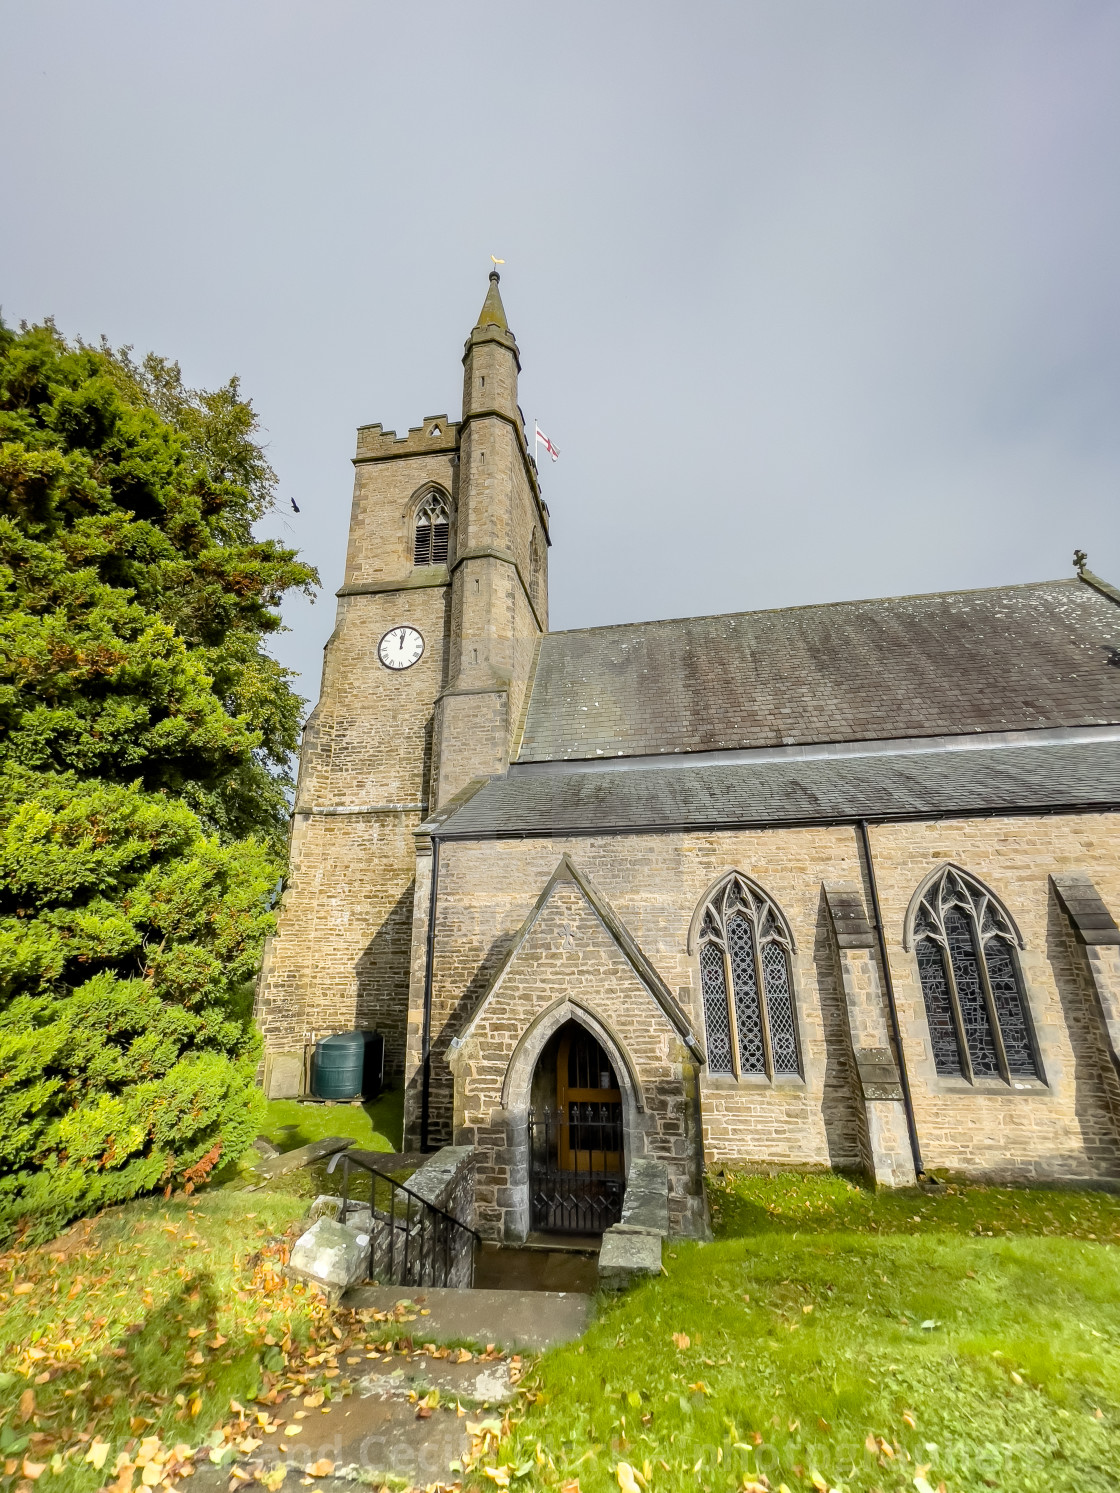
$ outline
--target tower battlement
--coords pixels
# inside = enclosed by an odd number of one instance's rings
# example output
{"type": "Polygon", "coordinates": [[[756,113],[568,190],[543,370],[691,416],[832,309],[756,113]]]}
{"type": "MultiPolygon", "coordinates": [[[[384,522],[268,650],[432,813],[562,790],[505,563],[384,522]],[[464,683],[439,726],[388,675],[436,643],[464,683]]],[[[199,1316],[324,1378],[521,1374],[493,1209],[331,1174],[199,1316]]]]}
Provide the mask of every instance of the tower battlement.
{"type": "Polygon", "coordinates": [[[421,425],[409,429],[406,435],[398,436],[395,430],[384,430],[380,422],[358,426],[355,462],[383,460],[457,450],[459,443],[460,423],[449,419],[445,413],[425,417],[421,425]]]}

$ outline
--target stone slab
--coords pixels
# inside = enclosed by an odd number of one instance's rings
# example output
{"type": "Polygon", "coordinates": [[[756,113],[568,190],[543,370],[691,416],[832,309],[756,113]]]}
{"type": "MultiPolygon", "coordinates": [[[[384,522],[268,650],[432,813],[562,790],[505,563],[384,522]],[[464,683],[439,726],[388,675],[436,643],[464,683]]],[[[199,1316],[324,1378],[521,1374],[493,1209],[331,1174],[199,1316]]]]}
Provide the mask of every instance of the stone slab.
{"type": "Polygon", "coordinates": [[[636,1159],[631,1162],[624,1195],[621,1221],[623,1225],[642,1229],[666,1236],[669,1231],[668,1190],[668,1167],[663,1162],[647,1159],[636,1159]]]}
{"type": "Polygon", "coordinates": [[[259,1162],[256,1168],[260,1174],[270,1179],[293,1171],[352,1146],[353,1138],[335,1137],[325,1138],[259,1162]]]}
{"type": "Polygon", "coordinates": [[[324,1287],[333,1299],[367,1275],[370,1251],[370,1235],[358,1233],[325,1215],[317,1219],[292,1247],[287,1273],[296,1278],[311,1281],[324,1287]]]}
{"type": "Polygon", "coordinates": [[[388,1310],[404,1299],[429,1312],[415,1332],[417,1338],[436,1343],[463,1340],[485,1344],[490,1342],[507,1349],[537,1351],[580,1337],[589,1325],[593,1314],[593,1298],[585,1293],[480,1289],[423,1288],[411,1291],[402,1287],[356,1286],[346,1293],[342,1305],[354,1309],[388,1310]]]}
{"type": "Polygon", "coordinates": [[[605,1232],[599,1259],[599,1280],[602,1287],[609,1290],[622,1290],[642,1278],[660,1275],[662,1267],[661,1256],[662,1238],[660,1234],[641,1229],[629,1228],[625,1225],[617,1225],[605,1232]]]}

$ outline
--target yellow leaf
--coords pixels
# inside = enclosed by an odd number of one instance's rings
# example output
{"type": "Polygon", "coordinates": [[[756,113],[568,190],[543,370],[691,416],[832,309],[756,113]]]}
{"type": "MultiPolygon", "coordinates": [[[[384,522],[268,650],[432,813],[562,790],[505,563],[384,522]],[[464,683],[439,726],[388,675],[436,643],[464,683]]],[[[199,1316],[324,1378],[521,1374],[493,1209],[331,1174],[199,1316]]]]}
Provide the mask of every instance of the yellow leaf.
{"type": "Polygon", "coordinates": [[[100,1471],[103,1467],[110,1451],[110,1443],[103,1441],[98,1437],[93,1441],[88,1449],[84,1460],[93,1466],[95,1470],[100,1471]]]}
{"type": "Polygon", "coordinates": [[[143,1484],[148,1487],[154,1487],[162,1481],[163,1477],[163,1472],[159,1465],[154,1462],[150,1462],[143,1468],[142,1477],[143,1484]]]}
{"type": "Polygon", "coordinates": [[[22,1472],[24,1477],[29,1479],[35,1482],[46,1470],[48,1464],[41,1464],[33,1462],[25,1458],[22,1464],[22,1472]]]}
{"type": "Polygon", "coordinates": [[[323,1404],[324,1398],[322,1391],[317,1391],[304,1397],[302,1402],[305,1408],[312,1409],[317,1408],[323,1404]]]}
{"type": "Polygon", "coordinates": [[[803,1305],[802,1310],[803,1314],[811,1314],[814,1309],[812,1303],[807,1305],[803,1305]]]}
{"type": "Polygon", "coordinates": [[[925,1477],[921,1476],[916,1476],[913,1480],[914,1486],[918,1493],[933,1493],[933,1489],[925,1477]]]}
{"type": "Polygon", "coordinates": [[[189,1329],[187,1334],[189,1339],[194,1339],[202,1335],[207,1330],[203,1327],[195,1327],[189,1329]]]}
{"type": "Polygon", "coordinates": [[[811,1475],[811,1481],[813,1485],[818,1491],[818,1493],[828,1493],[828,1481],[817,1471],[813,1471],[811,1475]]]}
{"type": "Polygon", "coordinates": [[[276,1493],[284,1481],[287,1473],[287,1468],[285,1464],[281,1463],[260,1476],[260,1480],[269,1491],[269,1493],[276,1493]]]}
{"type": "Polygon", "coordinates": [[[14,1286],[13,1295],[19,1295],[30,1294],[33,1290],[33,1284],[29,1282],[21,1282],[14,1286]]]}
{"type": "Polygon", "coordinates": [[[293,1422],[288,1424],[284,1427],[283,1434],[290,1436],[301,1434],[303,1427],[299,1423],[293,1422]]]}
{"type": "Polygon", "coordinates": [[[504,1488],[509,1487],[510,1475],[508,1468],[504,1467],[487,1467],[482,1469],[485,1476],[489,1478],[498,1486],[504,1488]]]}
{"type": "Polygon", "coordinates": [[[456,1362],[461,1363],[465,1363],[471,1361],[473,1356],[469,1349],[461,1348],[457,1357],[456,1362]]]}
{"type": "Polygon", "coordinates": [[[869,1432],[865,1440],[865,1448],[873,1455],[877,1455],[879,1450],[878,1440],[874,1434],[869,1432]]]}
{"type": "Polygon", "coordinates": [[[634,1469],[626,1461],[618,1463],[615,1472],[616,1477],[621,1493],[640,1493],[634,1469]]]}
{"type": "Polygon", "coordinates": [[[334,1462],[327,1459],[320,1459],[306,1468],[306,1472],[313,1477],[326,1477],[332,1475],[334,1471],[334,1462]]]}
{"type": "Polygon", "coordinates": [[[903,1413],[902,1419],[911,1429],[916,1429],[916,1420],[914,1412],[908,1410],[903,1413]]]}
{"type": "Polygon", "coordinates": [[[683,1351],[690,1347],[690,1339],[688,1335],[684,1333],[672,1333],[672,1340],[679,1351],[683,1351]]]}

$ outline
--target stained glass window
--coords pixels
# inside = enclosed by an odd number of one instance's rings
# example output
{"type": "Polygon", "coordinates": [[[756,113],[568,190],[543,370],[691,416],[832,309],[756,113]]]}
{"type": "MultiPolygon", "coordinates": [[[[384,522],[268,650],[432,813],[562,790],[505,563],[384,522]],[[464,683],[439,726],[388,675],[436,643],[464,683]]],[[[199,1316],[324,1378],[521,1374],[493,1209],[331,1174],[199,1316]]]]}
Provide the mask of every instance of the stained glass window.
{"type": "Polygon", "coordinates": [[[801,1072],[793,1004],[790,959],[791,940],[783,920],[765,893],[741,877],[735,875],[722,884],[706,908],[701,927],[699,955],[707,1036],[708,1072],[740,1075],[797,1075],[801,1072]]]}
{"type": "Polygon", "coordinates": [[[923,894],[914,924],[916,954],[937,1073],[975,1078],[1038,1077],[1040,1070],[1029,1028],[1022,985],[1015,953],[1016,936],[1009,918],[987,889],[964,873],[948,866],[923,894]]]}

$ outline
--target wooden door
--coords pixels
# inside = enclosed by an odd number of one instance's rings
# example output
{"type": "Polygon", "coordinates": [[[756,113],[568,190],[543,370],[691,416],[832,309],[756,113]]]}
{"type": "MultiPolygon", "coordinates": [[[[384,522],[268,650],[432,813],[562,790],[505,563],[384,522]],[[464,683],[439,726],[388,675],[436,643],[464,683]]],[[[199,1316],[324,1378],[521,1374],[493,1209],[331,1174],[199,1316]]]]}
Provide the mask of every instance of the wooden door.
{"type": "Polygon", "coordinates": [[[562,1171],[621,1173],[621,1094],[610,1063],[599,1044],[587,1032],[563,1034],[559,1044],[557,1058],[557,1108],[559,1113],[558,1164],[562,1171]]]}

